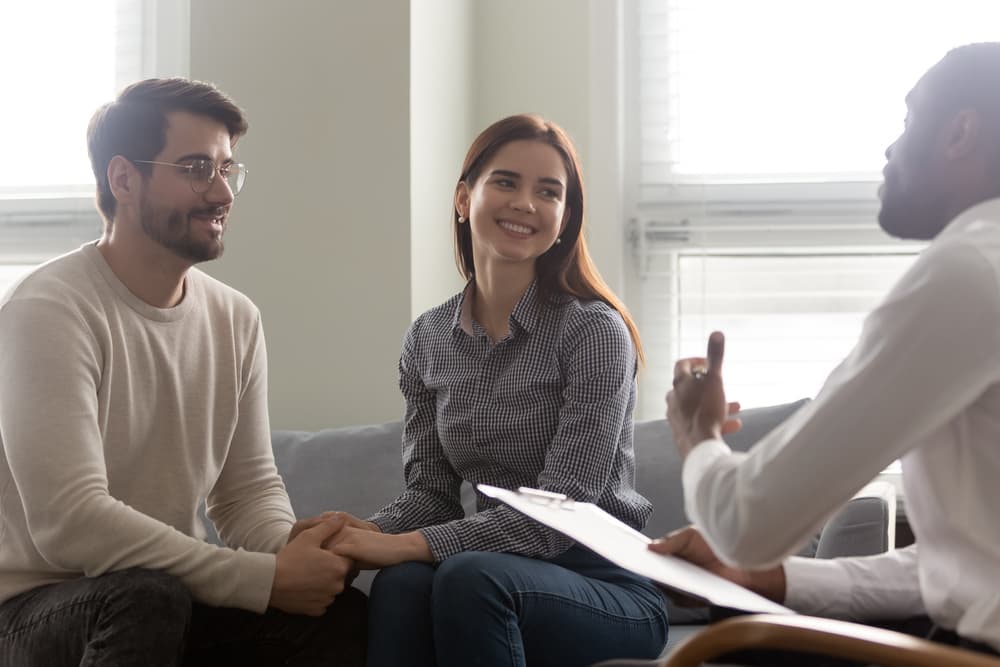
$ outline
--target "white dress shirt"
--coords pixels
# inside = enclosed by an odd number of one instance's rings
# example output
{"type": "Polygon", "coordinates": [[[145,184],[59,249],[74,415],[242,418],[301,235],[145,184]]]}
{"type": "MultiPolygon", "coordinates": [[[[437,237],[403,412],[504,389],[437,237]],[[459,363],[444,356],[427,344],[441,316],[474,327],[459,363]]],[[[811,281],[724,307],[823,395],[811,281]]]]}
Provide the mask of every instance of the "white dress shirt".
{"type": "Polygon", "coordinates": [[[1000,198],[976,205],[955,218],[939,235],[866,320],[858,344],[833,372],[815,399],[764,438],[748,453],[734,453],[721,441],[710,440],[695,446],[684,465],[683,481],[688,514],[723,560],[746,568],[776,565],[812,534],[841,505],[896,457],[902,459],[907,514],[920,546],[880,556],[808,563],[796,558],[787,562],[788,604],[803,611],[862,619],[905,617],[925,612],[939,625],[1000,649],[1000,450],[1000,198]]]}

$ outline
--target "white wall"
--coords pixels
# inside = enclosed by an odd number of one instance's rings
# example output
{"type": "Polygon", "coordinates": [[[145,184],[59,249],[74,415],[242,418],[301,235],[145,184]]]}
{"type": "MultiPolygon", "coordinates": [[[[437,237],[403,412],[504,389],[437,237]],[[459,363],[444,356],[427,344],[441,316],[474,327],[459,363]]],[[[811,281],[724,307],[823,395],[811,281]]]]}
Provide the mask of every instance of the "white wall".
{"type": "Polygon", "coordinates": [[[505,115],[534,111],[562,126],[573,139],[581,158],[587,195],[587,237],[592,256],[607,283],[621,296],[623,247],[618,116],[621,99],[619,92],[618,25],[621,0],[504,0],[500,2],[476,2],[476,60],[475,117],[479,131],[505,115]]]}
{"type": "Polygon", "coordinates": [[[246,108],[252,129],[237,151],[250,170],[246,191],[240,195],[227,236],[227,256],[205,268],[247,294],[261,307],[268,341],[272,426],[307,429],[398,419],[402,409],[395,375],[401,337],[412,318],[462,287],[454,263],[449,219],[452,193],[467,146],[474,135],[501,116],[536,110],[567,128],[580,152],[588,187],[588,239],[601,272],[615,290],[621,292],[622,259],[616,116],[618,110],[615,20],[621,0],[378,0],[191,0],[191,76],[215,82],[246,108]]]}
{"type": "Polygon", "coordinates": [[[194,0],[191,9],[191,76],[216,82],[247,110],[251,130],[237,150],[249,169],[248,182],[235,207],[224,259],[205,268],[250,296],[262,310],[269,351],[271,411],[273,427],[310,429],[399,418],[402,407],[395,379],[400,340],[410,320],[410,225],[409,2],[405,0],[352,1],[302,0],[247,2],[240,0],[194,0]]]}
{"type": "Polygon", "coordinates": [[[472,115],[472,102],[474,75],[472,22],[473,6],[468,0],[413,0],[411,8],[410,112],[411,118],[411,313],[413,317],[440,303],[461,289],[464,282],[455,267],[451,225],[454,189],[465,153],[477,130],[472,115]]]}

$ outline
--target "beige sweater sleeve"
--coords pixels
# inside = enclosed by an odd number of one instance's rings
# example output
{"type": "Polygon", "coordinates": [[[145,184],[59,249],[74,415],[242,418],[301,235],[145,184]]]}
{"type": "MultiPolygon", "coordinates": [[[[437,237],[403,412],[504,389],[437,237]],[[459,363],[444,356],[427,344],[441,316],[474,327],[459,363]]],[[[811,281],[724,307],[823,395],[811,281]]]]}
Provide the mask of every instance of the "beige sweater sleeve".
{"type": "Polygon", "coordinates": [[[238,419],[229,452],[220,475],[207,501],[207,512],[225,544],[254,551],[276,553],[285,545],[294,519],[285,488],[275,466],[271,446],[267,399],[267,359],[263,331],[258,319],[252,343],[242,369],[244,389],[238,400],[238,419]]]}
{"type": "MultiPolygon", "coordinates": [[[[49,567],[91,576],[131,567],[158,569],[180,578],[200,602],[262,612],[268,604],[275,565],[275,555],[217,547],[192,537],[133,508],[109,493],[105,444],[102,439],[98,400],[99,386],[111,361],[72,305],[42,298],[10,300],[0,309],[0,425],[6,461],[24,508],[24,520],[31,543],[49,567]]],[[[260,531],[231,518],[224,522],[227,532],[241,534],[244,542],[275,551],[273,540],[255,540],[260,531]]],[[[246,461],[239,461],[225,480],[223,498],[253,478],[245,473],[246,461]]],[[[255,427],[267,428],[265,419],[255,427]]]]}

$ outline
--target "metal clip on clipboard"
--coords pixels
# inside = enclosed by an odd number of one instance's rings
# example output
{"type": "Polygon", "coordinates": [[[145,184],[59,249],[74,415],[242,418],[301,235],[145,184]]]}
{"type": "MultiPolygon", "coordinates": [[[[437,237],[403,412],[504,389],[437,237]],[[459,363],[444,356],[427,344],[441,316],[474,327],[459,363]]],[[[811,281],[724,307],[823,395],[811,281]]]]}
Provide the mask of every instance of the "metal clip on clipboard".
{"type": "Polygon", "coordinates": [[[564,494],[557,493],[526,487],[518,487],[518,494],[523,496],[535,503],[548,506],[555,506],[561,509],[571,510],[575,510],[575,502],[564,494]]]}

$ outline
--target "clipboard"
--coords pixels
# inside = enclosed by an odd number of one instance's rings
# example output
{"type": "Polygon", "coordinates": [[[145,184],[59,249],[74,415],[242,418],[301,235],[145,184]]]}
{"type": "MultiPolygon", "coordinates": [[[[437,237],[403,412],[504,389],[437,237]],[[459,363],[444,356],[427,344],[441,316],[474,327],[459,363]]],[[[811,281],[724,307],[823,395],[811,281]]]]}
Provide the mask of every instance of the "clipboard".
{"type": "Polygon", "coordinates": [[[795,614],[792,610],[684,560],[673,556],[657,554],[648,550],[647,546],[652,540],[605,512],[594,504],[574,501],[561,494],[522,487],[516,492],[479,483],[476,488],[485,495],[497,499],[529,517],[562,533],[582,545],[622,567],[653,580],[663,586],[705,603],[756,613],[795,614]]]}

